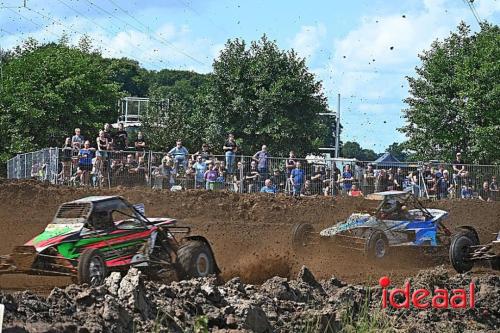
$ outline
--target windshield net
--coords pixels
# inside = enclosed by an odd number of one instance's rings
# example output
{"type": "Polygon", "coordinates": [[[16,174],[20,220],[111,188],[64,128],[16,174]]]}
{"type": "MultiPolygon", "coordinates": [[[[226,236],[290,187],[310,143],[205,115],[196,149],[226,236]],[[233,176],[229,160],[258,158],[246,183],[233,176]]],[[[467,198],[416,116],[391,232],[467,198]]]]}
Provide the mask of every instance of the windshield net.
{"type": "Polygon", "coordinates": [[[86,218],[90,210],[91,206],[89,203],[66,203],[61,206],[56,214],[56,218],[61,219],[77,219],[86,218]]]}

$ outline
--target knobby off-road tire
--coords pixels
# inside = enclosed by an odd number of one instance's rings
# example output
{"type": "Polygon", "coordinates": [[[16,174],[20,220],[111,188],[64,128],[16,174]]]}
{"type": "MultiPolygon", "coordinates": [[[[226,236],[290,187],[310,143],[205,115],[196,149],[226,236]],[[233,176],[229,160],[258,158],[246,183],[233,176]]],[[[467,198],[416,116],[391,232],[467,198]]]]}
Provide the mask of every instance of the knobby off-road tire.
{"type": "Polygon", "coordinates": [[[454,269],[459,273],[463,273],[471,270],[474,264],[472,261],[466,261],[470,254],[470,246],[478,245],[478,241],[473,233],[469,231],[461,231],[452,237],[449,253],[450,261],[454,269]]]}
{"type": "Polygon", "coordinates": [[[297,251],[305,247],[309,244],[311,236],[311,234],[314,230],[314,229],[311,224],[305,223],[301,223],[294,225],[294,226],[292,230],[292,247],[297,251]]]}
{"type": "Polygon", "coordinates": [[[202,241],[191,240],[182,245],[177,252],[178,275],[180,279],[184,279],[201,277],[205,277],[209,275],[215,274],[216,268],[212,252],[208,245],[202,241]]]}
{"type": "Polygon", "coordinates": [[[389,243],[385,233],[379,230],[373,230],[368,232],[368,235],[366,239],[365,253],[366,257],[370,260],[381,260],[387,257],[389,252],[389,243]]]}
{"type": "Polygon", "coordinates": [[[78,283],[82,284],[86,283],[92,286],[96,286],[101,285],[104,281],[108,274],[108,273],[104,258],[101,252],[97,249],[86,249],[80,256],[78,263],[77,270],[77,275],[78,283]]]}

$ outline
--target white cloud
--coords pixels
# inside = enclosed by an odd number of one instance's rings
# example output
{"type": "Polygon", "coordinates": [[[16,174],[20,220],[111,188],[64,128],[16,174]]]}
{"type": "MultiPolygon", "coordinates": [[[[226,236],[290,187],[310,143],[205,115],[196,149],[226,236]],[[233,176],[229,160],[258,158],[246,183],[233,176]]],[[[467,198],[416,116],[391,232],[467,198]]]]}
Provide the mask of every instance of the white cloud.
{"type": "Polygon", "coordinates": [[[312,58],[320,47],[322,41],[326,35],[326,29],[325,25],[320,23],[315,26],[302,26],[299,32],[296,34],[291,42],[292,48],[301,56],[307,58],[312,58]]]}
{"type": "MultiPolygon", "coordinates": [[[[358,132],[359,124],[372,122],[371,117],[376,114],[382,120],[365,130],[395,137],[402,137],[396,132],[384,133],[388,123],[403,125],[400,110],[405,107],[401,101],[407,94],[407,84],[404,75],[413,75],[415,66],[419,63],[418,54],[430,47],[432,41],[446,37],[463,20],[470,24],[472,29],[477,30],[478,26],[470,10],[464,3],[448,0],[422,0],[423,9],[407,12],[403,14],[399,12],[382,16],[376,15],[363,17],[358,25],[343,37],[333,41],[333,56],[321,76],[326,85],[342,93],[344,105],[349,105],[350,111],[344,114],[345,134],[348,138],[358,132]],[[390,101],[385,104],[380,104],[380,100],[390,101]]],[[[476,0],[474,3],[482,20],[488,19],[500,12],[500,1],[476,0]]]]}
{"type": "MultiPolygon", "coordinates": [[[[28,33],[17,32],[13,35],[9,35],[0,39],[3,48],[7,49],[18,45],[20,41],[30,36],[40,41],[51,41],[56,40],[65,32],[69,35],[70,43],[77,44],[83,32],[91,37],[96,48],[100,49],[104,57],[128,57],[136,60],[149,69],[170,68],[176,68],[206,72],[211,70],[212,61],[223,45],[213,43],[210,39],[194,36],[188,25],[176,25],[167,23],[151,31],[138,31],[128,27],[114,28],[101,24],[106,30],[80,17],[69,17],[65,19],[59,19],[60,24],[55,23],[28,33]]],[[[93,20],[99,23],[99,19],[93,20]]]]}

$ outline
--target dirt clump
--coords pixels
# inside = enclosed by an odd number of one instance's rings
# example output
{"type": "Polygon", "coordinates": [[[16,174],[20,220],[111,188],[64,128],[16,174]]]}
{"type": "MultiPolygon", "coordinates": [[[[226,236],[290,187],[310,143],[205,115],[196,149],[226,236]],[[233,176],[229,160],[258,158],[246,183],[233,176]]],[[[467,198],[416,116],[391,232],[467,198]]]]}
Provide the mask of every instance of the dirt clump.
{"type": "Polygon", "coordinates": [[[500,327],[500,300],[497,295],[500,285],[500,275],[486,275],[476,278],[468,274],[449,276],[445,268],[421,271],[411,279],[412,286],[441,287],[448,289],[461,288],[473,281],[477,287],[475,308],[461,310],[447,309],[381,309],[381,290],[379,286],[350,285],[334,277],[319,282],[306,267],[302,267],[294,280],[276,277],[267,280],[260,286],[244,283],[238,278],[234,278],[223,284],[218,284],[216,278],[205,278],[176,282],[167,285],[144,280],[141,272],[133,268],[124,276],[113,272],[103,286],[92,288],[85,286],[70,285],[63,289],[55,287],[47,297],[38,296],[30,292],[0,293],[0,302],[6,305],[4,331],[9,332],[129,332],[133,330],[137,332],[181,332],[202,329],[219,332],[238,330],[245,332],[291,332],[308,331],[335,332],[343,329],[353,331],[367,325],[375,331],[402,332],[441,331],[458,332],[473,330],[484,332],[496,332],[500,327]]]}

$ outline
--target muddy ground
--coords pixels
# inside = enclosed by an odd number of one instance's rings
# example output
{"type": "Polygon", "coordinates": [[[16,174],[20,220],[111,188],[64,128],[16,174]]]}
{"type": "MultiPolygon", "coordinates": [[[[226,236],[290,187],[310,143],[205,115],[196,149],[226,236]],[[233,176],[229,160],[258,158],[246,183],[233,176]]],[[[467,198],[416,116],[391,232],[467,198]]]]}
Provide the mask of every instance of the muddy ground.
{"type": "MultiPolygon", "coordinates": [[[[428,269],[442,264],[452,273],[446,257],[435,254],[423,255],[413,251],[392,251],[392,260],[376,265],[367,261],[360,253],[323,244],[295,253],[291,247],[291,231],[294,224],[301,222],[312,223],[317,231],[347,217],[354,211],[371,211],[375,206],[375,202],[357,198],[304,198],[299,200],[287,197],[274,197],[263,195],[239,195],[234,193],[197,191],[177,192],[155,191],[142,188],[118,188],[107,190],[81,189],[55,186],[33,181],[0,181],[0,254],[8,254],[15,245],[21,245],[38,233],[50,222],[59,204],[89,195],[121,195],[133,203],[144,202],[148,216],[167,216],[177,218],[180,224],[192,226],[194,231],[209,238],[214,250],[216,259],[225,280],[238,276],[245,283],[258,284],[273,276],[294,277],[302,265],[306,265],[318,279],[327,279],[333,275],[349,283],[375,284],[382,275],[389,275],[394,282],[401,281],[423,269],[428,269]]],[[[500,202],[453,201],[431,202],[430,207],[440,208],[451,212],[447,224],[451,230],[460,225],[473,225],[478,231],[482,242],[490,241],[500,228],[500,202]]],[[[66,286],[70,281],[64,278],[16,276],[0,276],[0,290],[19,290],[30,289],[46,295],[55,286],[66,286]]],[[[477,267],[474,274],[492,273],[486,268],[477,267]]]]}

